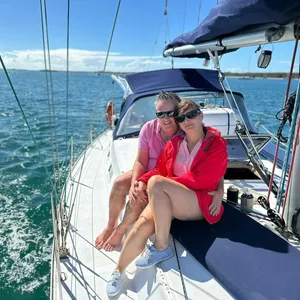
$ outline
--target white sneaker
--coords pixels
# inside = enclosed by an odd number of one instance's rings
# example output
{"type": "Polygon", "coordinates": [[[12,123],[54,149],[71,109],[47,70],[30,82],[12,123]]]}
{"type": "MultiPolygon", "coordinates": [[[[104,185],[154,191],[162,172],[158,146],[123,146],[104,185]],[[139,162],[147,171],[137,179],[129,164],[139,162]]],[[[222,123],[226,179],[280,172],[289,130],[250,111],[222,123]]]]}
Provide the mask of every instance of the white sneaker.
{"type": "Polygon", "coordinates": [[[120,291],[121,284],[124,279],[126,276],[126,272],[121,273],[117,270],[114,270],[109,281],[107,285],[106,290],[108,296],[113,296],[117,295],[120,291]]]}

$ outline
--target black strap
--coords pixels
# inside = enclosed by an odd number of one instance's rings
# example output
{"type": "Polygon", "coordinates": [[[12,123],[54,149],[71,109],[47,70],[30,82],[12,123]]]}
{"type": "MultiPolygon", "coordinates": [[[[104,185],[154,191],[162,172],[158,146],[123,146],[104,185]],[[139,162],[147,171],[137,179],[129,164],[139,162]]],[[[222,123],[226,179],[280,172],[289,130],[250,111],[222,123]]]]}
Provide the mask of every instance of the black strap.
{"type": "Polygon", "coordinates": [[[300,213],[300,208],[295,208],[295,211],[292,218],[291,226],[293,234],[300,240],[300,234],[298,233],[297,226],[298,217],[300,213]]]}

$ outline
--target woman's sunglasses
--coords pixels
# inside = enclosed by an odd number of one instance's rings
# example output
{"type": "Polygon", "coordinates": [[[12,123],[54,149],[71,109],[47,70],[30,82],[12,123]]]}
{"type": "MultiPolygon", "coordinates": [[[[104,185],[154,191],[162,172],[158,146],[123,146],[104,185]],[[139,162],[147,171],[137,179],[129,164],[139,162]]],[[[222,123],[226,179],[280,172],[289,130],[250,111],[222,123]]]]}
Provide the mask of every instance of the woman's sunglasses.
{"type": "Polygon", "coordinates": [[[185,118],[190,119],[194,119],[196,118],[198,114],[200,114],[201,111],[198,109],[194,109],[196,110],[193,110],[185,114],[179,115],[175,117],[175,120],[179,123],[181,123],[185,121],[185,118]]]}
{"type": "Polygon", "coordinates": [[[174,117],[175,113],[175,111],[167,111],[165,112],[156,112],[156,114],[157,118],[174,117]]]}

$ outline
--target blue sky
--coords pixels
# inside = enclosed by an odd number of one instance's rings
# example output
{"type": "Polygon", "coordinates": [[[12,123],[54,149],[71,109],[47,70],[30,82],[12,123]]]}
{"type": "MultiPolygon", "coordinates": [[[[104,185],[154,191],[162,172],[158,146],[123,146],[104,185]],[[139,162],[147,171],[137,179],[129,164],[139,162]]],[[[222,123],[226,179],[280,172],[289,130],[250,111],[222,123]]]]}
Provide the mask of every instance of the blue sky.
{"type": "MultiPolygon", "coordinates": [[[[165,0],[153,0],[149,1],[133,0],[123,0],[121,6],[111,49],[111,53],[108,63],[107,70],[116,71],[139,71],[170,67],[170,60],[163,58],[161,54],[166,38],[166,21],[164,14],[165,0]]],[[[80,71],[94,71],[102,69],[115,13],[118,4],[118,0],[71,0],[70,33],[70,69],[80,71]]],[[[0,52],[8,68],[27,69],[39,70],[44,69],[39,0],[7,0],[2,2],[0,6],[0,52]]],[[[66,65],[66,34],[67,12],[67,0],[52,0],[47,2],[48,19],[52,69],[64,70],[66,65]]],[[[190,31],[197,26],[199,7],[200,0],[168,0],[169,30],[171,40],[184,31],[190,31]]],[[[244,72],[248,70],[249,57],[251,62],[250,67],[251,72],[261,71],[256,66],[258,54],[254,54],[256,47],[249,47],[223,56],[221,66],[224,71],[244,72]]],[[[272,72],[289,72],[289,64],[293,49],[293,42],[282,44],[275,44],[271,66],[265,71],[272,72]]],[[[202,67],[202,60],[195,59],[175,59],[175,67],[202,67]]],[[[203,0],[200,16],[200,21],[204,19],[216,1],[212,0],[203,0]]]]}

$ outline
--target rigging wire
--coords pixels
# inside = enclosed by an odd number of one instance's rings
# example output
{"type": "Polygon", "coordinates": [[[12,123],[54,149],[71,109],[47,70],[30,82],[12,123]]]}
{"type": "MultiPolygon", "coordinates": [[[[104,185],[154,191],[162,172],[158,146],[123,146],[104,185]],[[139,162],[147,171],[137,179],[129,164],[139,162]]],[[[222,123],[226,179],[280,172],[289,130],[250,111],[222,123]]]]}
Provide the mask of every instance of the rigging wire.
{"type": "MultiPolygon", "coordinates": [[[[112,42],[117,21],[120,7],[122,0],[119,0],[116,12],[112,30],[109,43],[104,66],[101,76],[100,81],[100,89],[101,91],[103,80],[103,75],[106,69],[108,59],[112,42]]],[[[74,199],[69,211],[68,222],[67,222],[63,240],[65,244],[66,242],[66,237],[70,228],[70,224],[72,215],[74,210],[75,200],[76,199],[79,187],[79,184],[77,184],[74,197],[72,198],[74,199]]],[[[80,182],[81,176],[83,171],[83,167],[85,162],[87,150],[86,146],[83,156],[78,179],[78,182],[80,182]]],[[[95,104],[93,116],[90,125],[90,137],[92,134],[93,126],[96,116],[96,106],[95,104]]]]}
{"type": "Polygon", "coordinates": [[[10,86],[13,93],[20,109],[25,122],[28,129],[32,138],[39,155],[41,161],[43,166],[45,169],[46,173],[49,178],[51,184],[53,185],[51,176],[46,166],[45,161],[43,157],[37,142],[35,138],[33,133],[26,116],[22,106],[20,102],[14,87],[6,68],[3,60],[1,54],[0,55],[0,62],[10,86]]]}
{"type": "MultiPolygon", "coordinates": [[[[170,42],[170,31],[168,17],[168,0],[166,0],[165,3],[163,18],[162,19],[158,30],[154,44],[154,47],[150,58],[149,63],[147,67],[147,70],[149,70],[151,62],[155,52],[158,41],[159,36],[164,22],[165,20],[165,39],[164,43],[166,47],[168,39],[170,42]]],[[[173,59],[172,57],[171,61],[172,67],[173,65],[173,59]]]]}
{"type": "Polygon", "coordinates": [[[67,50],[66,69],[66,158],[68,155],[68,132],[68,120],[69,102],[69,58],[70,32],[70,0],[68,0],[67,11],[67,50]]]}
{"type": "Polygon", "coordinates": [[[147,69],[149,72],[150,65],[154,55],[156,48],[158,40],[160,33],[163,23],[164,19],[165,19],[165,15],[164,15],[159,26],[156,37],[154,44],[154,45],[151,56],[150,55],[150,59],[148,64],[147,69]]]}
{"type": "MultiPolygon", "coordinates": [[[[166,18],[166,24],[165,41],[165,48],[167,45],[167,43],[171,41],[170,36],[170,30],[168,14],[167,5],[167,0],[166,2],[166,6],[164,14],[166,18]]],[[[171,67],[173,70],[174,66],[174,60],[172,56],[171,58],[171,67]]]]}
{"type": "MultiPolygon", "coordinates": [[[[51,70],[50,47],[48,29],[48,24],[47,11],[46,0],[44,0],[44,13],[43,10],[43,5],[42,0],[40,0],[40,9],[42,29],[42,33],[44,54],[44,59],[46,79],[46,85],[47,89],[49,117],[50,127],[50,140],[52,149],[52,153],[53,175],[55,184],[58,180],[58,189],[60,184],[60,171],[58,150],[57,135],[56,129],[55,114],[55,110],[53,92],[53,84],[51,70]],[[47,49],[47,54],[47,58],[46,56],[46,47],[47,49]],[[47,65],[47,59],[48,58],[48,66],[47,65]],[[46,34],[46,40],[44,39],[46,34]],[[43,25],[45,21],[45,26],[43,25]]],[[[54,187],[57,187],[56,183],[54,187]]]]}
{"type": "Polygon", "coordinates": [[[179,259],[176,245],[175,238],[172,236],[174,246],[175,254],[177,262],[180,275],[182,285],[184,296],[185,299],[187,300],[189,299],[186,288],[182,272],[180,264],[180,260],[179,259]]]}
{"type": "Polygon", "coordinates": [[[184,10],[183,23],[183,27],[182,32],[185,32],[185,25],[186,19],[187,5],[187,0],[185,0],[184,10]]]}
{"type": "MultiPolygon", "coordinates": [[[[68,0],[67,7],[67,43],[66,72],[66,148],[65,161],[67,161],[68,157],[69,142],[68,135],[69,135],[68,128],[68,124],[69,104],[69,56],[70,26],[70,0],[68,0]]],[[[67,201],[67,190],[65,186],[64,188],[64,197],[62,202],[60,206],[60,211],[63,216],[66,213],[67,201]]],[[[72,164],[71,159],[71,152],[70,154],[70,160],[69,165],[72,164]]],[[[66,172],[67,170],[69,168],[66,168],[66,172]]],[[[66,175],[65,178],[67,177],[66,175]]]]}
{"type": "MultiPolygon", "coordinates": [[[[231,89],[226,77],[225,77],[220,68],[220,65],[217,53],[215,54],[215,58],[214,56],[211,51],[212,50],[207,49],[207,51],[209,55],[213,61],[215,67],[218,72],[219,76],[219,81],[222,88],[225,96],[231,109],[233,110],[233,108],[227,94],[225,86],[223,82],[224,80],[234,103],[238,111],[242,121],[245,126],[245,131],[248,138],[254,150],[256,155],[259,157],[259,155],[253,141],[249,131],[246,125],[246,123],[244,119],[234,96],[231,89]]],[[[236,116],[237,115],[233,114],[235,121],[238,121],[236,116]]]]}
{"type": "MultiPolygon", "coordinates": [[[[104,65],[100,80],[100,84],[99,85],[101,91],[103,79],[103,75],[106,70],[106,68],[110,51],[111,46],[117,21],[120,7],[122,0],[119,0],[115,16],[112,30],[108,47],[107,51],[104,65]]],[[[93,127],[96,116],[97,109],[97,105],[95,105],[94,110],[93,116],[90,125],[90,135],[92,135],[93,127]]]]}
{"type": "Polygon", "coordinates": [[[199,25],[200,21],[200,17],[202,5],[202,0],[200,0],[199,3],[198,17],[197,21],[197,25],[199,25]]]}
{"type": "MultiPolygon", "coordinates": [[[[299,28],[296,33],[296,39],[293,53],[292,60],[291,64],[290,71],[289,75],[287,88],[284,101],[283,107],[285,107],[287,100],[289,95],[291,82],[294,65],[295,60],[298,46],[299,36],[299,28]]],[[[277,164],[278,154],[280,143],[280,141],[278,140],[276,145],[276,149],[275,149],[273,166],[271,176],[270,181],[267,198],[267,203],[270,203],[269,199],[270,199],[271,190],[271,186],[273,181],[275,172],[275,168],[277,164]]]]}

